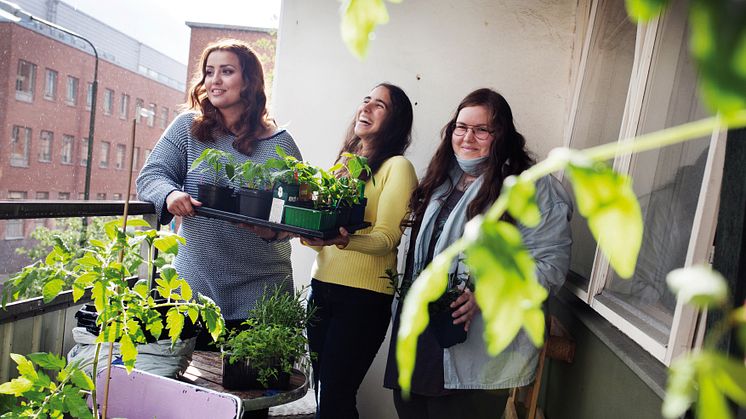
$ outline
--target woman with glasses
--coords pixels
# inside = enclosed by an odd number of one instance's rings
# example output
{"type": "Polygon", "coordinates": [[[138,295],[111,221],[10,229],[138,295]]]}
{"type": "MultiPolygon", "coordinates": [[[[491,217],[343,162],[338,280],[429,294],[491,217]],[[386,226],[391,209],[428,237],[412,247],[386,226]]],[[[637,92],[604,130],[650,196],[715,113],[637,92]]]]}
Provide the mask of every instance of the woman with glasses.
{"type": "MultiPolygon", "coordinates": [[[[187,105],[189,111],[178,116],[165,131],[150,155],[137,180],[137,188],[140,198],[154,203],[160,224],[168,224],[174,215],[183,217],[179,233],[186,238],[186,244],[180,247],[173,264],[181,276],[187,279],[193,290],[211,298],[218,304],[229,328],[238,326],[246,317],[266,288],[281,284],[289,293],[293,290],[290,243],[269,229],[244,228],[232,223],[195,215],[195,209],[203,204],[196,199],[198,184],[205,182],[204,175],[189,170],[194,160],[208,147],[230,153],[238,164],[250,160],[261,163],[277,157],[275,147],[280,146],[287,154],[301,158],[298,148],[289,133],[277,127],[268,116],[262,65],[246,42],[235,40],[221,40],[206,46],[188,94],[187,105]]],[[[198,337],[198,347],[205,348],[207,333],[198,337]]],[[[229,180],[221,179],[224,187],[229,180]]]]}
{"type": "Polygon", "coordinates": [[[303,242],[314,247],[319,252],[313,267],[310,303],[316,307],[315,320],[308,325],[309,350],[317,356],[312,362],[318,405],[316,418],[325,419],[333,418],[350,419],[359,418],[356,406],[357,391],[385,337],[391,317],[392,289],[388,281],[381,278],[388,269],[396,270],[397,263],[397,250],[402,233],[401,223],[406,214],[410,195],[418,181],[413,166],[403,155],[410,143],[413,114],[411,102],[402,88],[382,82],[361,101],[337,159],[343,159],[342,153],[349,152],[367,157],[373,176],[365,178],[365,194],[367,201],[365,220],[371,222],[371,226],[351,236],[342,228],[341,235],[331,240],[304,238],[303,242]]]}
{"type": "MultiPolygon", "coordinates": [[[[504,97],[491,89],[479,89],[466,96],[461,102],[452,118],[441,131],[442,139],[410,201],[411,221],[411,234],[402,286],[405,291],[434,257],[463,235],[464,227],[468,220],[486,211],[497,198],[505,179],[511,175],[518,175],[535,163],[525,147],[524,137],[516,131],[510,107],[504,97]]],[[[453,325],[461,325],[466,334],[456,339],[442,338],[440,327],[431,322],[419,338],[409,399],[404,399],[399,387],[395,353],[401,303],[396,311],[385,377],[385,387],[393,389],[394,404],[401,419],[465,418],[500,418],[508,396],[507,389],[529,384],[534,378],[539,353],[524,332],[520,333],[504,352],[496,357],[488,356],[483,338],[484,325],[471,288],[472,281],[462,258],[457,258],[451,267],[449,278],[466,278],[452,299],[437,302],[449,307],[453,325]]],[[[538,277],[546,288],[558,287],[562,284],[569,265],[571,240],[569,222],[573,209],[566,192],[557,180],[550,176],[538,180],[536,197],[542,216],[540,224],[534,228],[518,225],[527,248],[536,259],[538,277]]],[[[507,221],[516,222],[506,216],[507,221]]]]}

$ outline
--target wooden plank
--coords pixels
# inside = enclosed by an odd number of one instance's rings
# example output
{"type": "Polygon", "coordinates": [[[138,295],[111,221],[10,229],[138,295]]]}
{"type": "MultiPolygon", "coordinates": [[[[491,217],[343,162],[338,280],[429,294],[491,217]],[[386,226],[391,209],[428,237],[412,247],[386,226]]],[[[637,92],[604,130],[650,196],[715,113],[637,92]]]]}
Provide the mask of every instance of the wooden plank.
{"type": "Polygon", "coordinates": [[[15,323],[7,323],[4,325],[0,325],[2,328],[2,344],[0,352],[0,382],[7,382],[10,378],[10,366],[11,360],[10,355],[13,350],[13,331],[15,327],[15,323]]]}

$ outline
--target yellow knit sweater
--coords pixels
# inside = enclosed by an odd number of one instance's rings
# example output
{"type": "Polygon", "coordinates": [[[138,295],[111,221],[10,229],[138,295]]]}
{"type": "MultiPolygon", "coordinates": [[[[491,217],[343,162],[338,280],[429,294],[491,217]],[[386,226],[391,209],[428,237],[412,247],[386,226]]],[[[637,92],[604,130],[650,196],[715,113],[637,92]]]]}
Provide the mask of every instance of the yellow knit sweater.
{"type": "Polygon", "coordinates": [[[407,211],[410,196],[418,181],[413,165],[403,156],[394,156],[385,161],[374,175],[375,185],[369,180],[365,186],[365,194],[368,201],[365,212],[365,220],[371,222],[371,226],[350,236],[349,244],[343,249],[339,249],[335,246],[326,246],[322,248],[313,248],[319,251],[312,270],[312,277],[320,281],[370,290],[386,294],[393,294],[388,281],[379,277],[384,276],[387,268],[396,269],[397,249],[402,233],[400,225],[407,211]]]}

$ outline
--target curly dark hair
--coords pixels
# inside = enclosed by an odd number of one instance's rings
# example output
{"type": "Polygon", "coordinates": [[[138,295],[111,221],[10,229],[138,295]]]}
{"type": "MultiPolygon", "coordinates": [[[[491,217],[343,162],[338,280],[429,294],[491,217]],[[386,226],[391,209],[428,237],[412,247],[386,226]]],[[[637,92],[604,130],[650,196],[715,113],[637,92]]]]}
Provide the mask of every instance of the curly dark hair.
{"type": "MultiPolygon", "coordinates": [[[[382,87],[387,89],[391,102],[390,112],[384,121],[379,132],[375,135],[375,139],[368,144],[373,147],[367,151],[368,163],[373,173],[377,171],[386,159],[398,155],[403,155],[411,143],[411,131],[413,123],[413,108],[410,100],[404,91],[398,86],[388,83],[380,83],[373,88],[382,87]]],[[[345,140],[338,154],[337,161],[342,158],[342,153],[347,152],[359,154],[362,145],[361,138],[355,134],[354,129],[358,115],[357,111],[347,131],[345,140]]],[[[361,174],[361,178],[368,177],[361,174]]]]}
{"type": "Polygon", "coordinates": [[[481,106],[488,110],[490,117],[490,127],[494,132],[494,138],[490,148],[488,158],[483,167],[484,180],[475,198],[468,206],[467,215],[469,219],[485,211],[497,198],[501,190],[504,179],[511,175],[517,175],[533,165],[535,161],[525,146],[525,139],[515,128],[511,108],[503,96],[491,89],[481,88],[470,93],[461,101],[451,119],[441,130],[441,142],[429,164],[425,175],[413,193],[410,200],[410,221],[416,224],[421,220],[435,189],[445,182],[450,182],[449,175],[450,168],[456,162],[452,144],[452,136],[459,113],[463,108],[481,106]]]}
{"type": "Polygon", "coordinates": [[[243,41],[232,39],[222,39],[208,45],[201,54],[199,65],[199,70],[195,72],[188,94],[186,108],[198,111],[192,126],[192,134],[202,142],[214,142],[214,132],[231,133],[220,112],[209,101],[205,85],[207,59],[213,51],[226,51],[234,53],[238,58],[241,68],[244,85],[240,95],[242,105],[244,109],[238,120],[237,126],[231,127],[236,137],[233,146],[239,151],[247,155],[251,154],[259,137],[272,126],[267,111],[263,69],[259,60],[248,44],[243,41]]]}

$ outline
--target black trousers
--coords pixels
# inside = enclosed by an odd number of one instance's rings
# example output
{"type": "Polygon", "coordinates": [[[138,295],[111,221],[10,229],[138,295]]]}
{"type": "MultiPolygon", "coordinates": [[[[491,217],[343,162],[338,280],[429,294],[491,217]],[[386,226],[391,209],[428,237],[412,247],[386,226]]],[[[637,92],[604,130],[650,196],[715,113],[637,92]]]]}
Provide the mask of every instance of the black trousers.
{"type": "Polygon", "coordinates": [[[317,410],[316,419],[330,419],[334,418],[355,419],[359,417],[356,407],[356,395],[360,385],[375,357],[385,336],[391,316],[391,308],[392,296],[366,290],[334,284],[325,283],[314,279],[312,283],[310,302],[317,308],[315,318],[307,328],[310,348],[311,352],[316,354],[312,361],[313,377],[316,387],[317,410]]]}
{"type": "Polygon", "coordinates": [[[403,399],[401,392],[397,390],[393,391],[394,404],[400,419],[493,419],[502,417],[510,391],[504,388],[503,390],[459,390],[447,395],[433,397],[410,394],[409,399],[403,399]]]}

